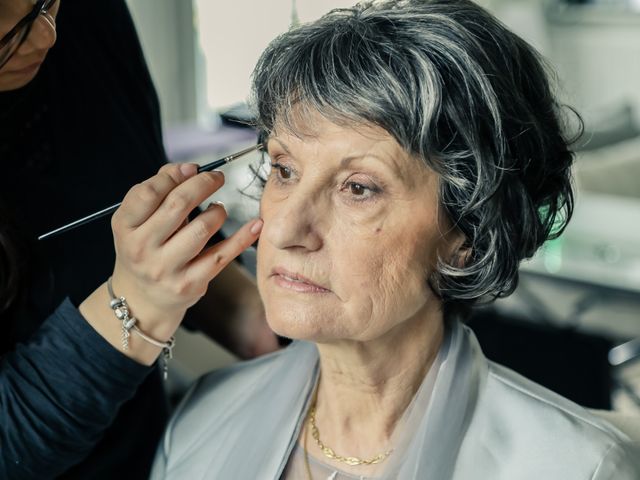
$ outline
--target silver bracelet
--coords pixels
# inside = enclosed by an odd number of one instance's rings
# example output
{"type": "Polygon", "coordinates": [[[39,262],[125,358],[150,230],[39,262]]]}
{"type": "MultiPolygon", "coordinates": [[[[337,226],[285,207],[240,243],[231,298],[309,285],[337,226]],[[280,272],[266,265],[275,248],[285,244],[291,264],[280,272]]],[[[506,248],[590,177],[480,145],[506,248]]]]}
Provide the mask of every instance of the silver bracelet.
{"type": "Polygon", "coordinates": [[[114,294],[112,286],[112,279],[110,276],[107,282],[108,292],[111,298],[109,305],[114,312],[117,319],[121,321],[122,334],[121,332],[122,347],[125,352],[129,349],[129,339],[131,330],[144,340],[149,343],[157,347],[162,348],[162,367],[164,381],[168,376],[168,362],[172,357],[172,350],[175,345],[175,337],[173,336],[166,342],[159,341],[145,334],[137,325],[137,319],[130,315],[129,307],[124,296],[118,297],[114,294]]]}

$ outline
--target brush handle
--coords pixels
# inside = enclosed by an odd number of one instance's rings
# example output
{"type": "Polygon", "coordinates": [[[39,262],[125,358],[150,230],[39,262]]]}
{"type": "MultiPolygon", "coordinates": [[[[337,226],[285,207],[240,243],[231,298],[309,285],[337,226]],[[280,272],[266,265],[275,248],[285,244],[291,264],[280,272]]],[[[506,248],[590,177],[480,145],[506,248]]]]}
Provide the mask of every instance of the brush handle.
{"type": "Polygon", "coordinates": [[[118,203],[104,209],[82,218],[44,234],[39,236],[37,240],[41,240],[58,235],[72,229],[76,228],[92,221],[110,214],[116,211],[120,206],[122,202],[118,203]]]}

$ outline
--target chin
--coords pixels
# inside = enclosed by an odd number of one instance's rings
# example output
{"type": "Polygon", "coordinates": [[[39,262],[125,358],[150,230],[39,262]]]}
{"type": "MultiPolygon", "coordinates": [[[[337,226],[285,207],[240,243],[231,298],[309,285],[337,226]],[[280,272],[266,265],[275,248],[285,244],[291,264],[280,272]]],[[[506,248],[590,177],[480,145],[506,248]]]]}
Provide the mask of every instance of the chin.
{"type": "Polygon", "coordinates": [[[328,324],[326,319],[331,317],[288,309],[271,309],[265,304],[267,322],[269,326],[274,332],[280,336],[296,340],[304,340],[319,343],[337,339],[341,335],[336,330],[335,325],[328,324]]]}

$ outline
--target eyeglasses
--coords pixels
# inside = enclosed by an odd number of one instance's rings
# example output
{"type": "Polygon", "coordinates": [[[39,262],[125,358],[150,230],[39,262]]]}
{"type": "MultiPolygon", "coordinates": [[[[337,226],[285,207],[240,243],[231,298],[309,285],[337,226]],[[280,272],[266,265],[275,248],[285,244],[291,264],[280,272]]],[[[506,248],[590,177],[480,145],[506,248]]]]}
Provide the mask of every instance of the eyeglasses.
{"type": "Polygon", "coordinates": [[[24,42],[28,36],[34,23],[40,15],[47,15],[49,10],[54,6],[57,0],[37,0],[30,13],[25,16],[6,34],[0,40],[0,69],[5,65],[24,42]]]}

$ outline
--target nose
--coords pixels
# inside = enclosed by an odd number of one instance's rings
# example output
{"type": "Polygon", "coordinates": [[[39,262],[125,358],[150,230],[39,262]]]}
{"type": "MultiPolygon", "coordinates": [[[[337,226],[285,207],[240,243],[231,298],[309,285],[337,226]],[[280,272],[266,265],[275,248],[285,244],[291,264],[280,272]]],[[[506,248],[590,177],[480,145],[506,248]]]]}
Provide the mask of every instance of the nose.
{"type": "MultiPolygon", "coordinates": [[[[263,207],[263,218],[265,222],[260,239],[271,242],[276,248],[281,249],[311,252],[319,250],[323,246],[322,226],[325,222],[322,212],[328,212],[328,209],[323,209],[319,201],[313,199],[318,195],[312,195],[312,192],[305,192],[300,186],[297,191],[289,193],[287,197],[276,202],[267,209],[263,207]]],[[[263,202],[270,200],[263,197],[263,202]]]]}
{"type": "Polygon", "coordinates": [[[19,49],[19,54],[26,55],[39,51],[50,49],[55,43],[57,37],[55,20],[50,14],[42,14],[37,17],[32,26],[27,38],[22,44],[19,49]]]}

